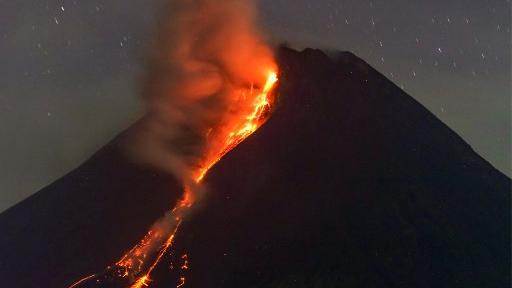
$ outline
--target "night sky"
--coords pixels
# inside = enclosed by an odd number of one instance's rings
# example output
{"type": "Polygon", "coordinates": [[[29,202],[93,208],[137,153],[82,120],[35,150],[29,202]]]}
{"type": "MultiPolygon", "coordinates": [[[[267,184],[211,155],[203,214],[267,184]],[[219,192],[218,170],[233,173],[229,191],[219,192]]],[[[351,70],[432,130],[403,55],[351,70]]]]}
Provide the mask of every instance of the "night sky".
{"type": "MultiPolygon", "coordinates": [[[[162,0],[60,1],[0,1],[0,212],[58,178],[78,165],[109,140],[133,122],[141,113],[138,91],[144,69],[145,57],[155,22],[155,15],[162,0]]],[[[407,1],[403,0],[370,1],[366,0],[260,0],[262,26],[273,43],[286,42],[297,48],[309,47],[352,51],[376,68],[424,105],[458,133],[480,154],[502,172],[511,175],[510,159],[511,121],[511,0],[482,0],[478,1],[456,0],[407,1]]]]}

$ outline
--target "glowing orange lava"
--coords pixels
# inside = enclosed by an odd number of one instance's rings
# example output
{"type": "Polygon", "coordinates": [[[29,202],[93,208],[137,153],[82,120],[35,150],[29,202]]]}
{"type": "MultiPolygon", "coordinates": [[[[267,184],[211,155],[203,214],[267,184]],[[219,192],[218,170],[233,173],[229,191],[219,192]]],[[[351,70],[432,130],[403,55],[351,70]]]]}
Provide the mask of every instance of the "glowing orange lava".
{"type": "MultiPolygon", "coordinates": [[[[259,128],[267,119],[267,114],[270,110],[272,101],[270,93],[278,80],[277,73],[272,71],[268,73],[267,79],[265,84],[259,93],[254,99],[250,113],[244,116],[241,120],[227,136],[222,145],[219,153],[207,158],[194,175],[194,179],[196,183],[200,183],[208,171],[212,167],[226,154],[259,128]]],[[[185,187],[184,197],[172,211],[176,216],[176,227],[162,247],[154,262],[149,267],[144,275],[138,278],[131,288],[139,288],[149,285],[150,275],[153,270],[171,246],[176,233],[181,223],[184,211],[193,205],[193,198],[189,188],[185,187]]],[[[157,231],[150,231],[142,241],[131,251],[120,260],[117,264],[129,270],[134,266],[133,258],[128,255],[143,256],[138,260],[142,266],[146,254],[142,251],[146,244],[147,238],[161,237],[157,231]]],[[[180,282],[176,287],[182,287],[185,283],[185,278],[180,276],[180,282]]],[[[187,264],[183,264],[185,268],[188,268],[187,264]]]]}
{"type": "MultiPolygon", "coordinates": [[[[151,281],[150,275],[165,254],[172,245],[176,234],[188,209],[194,204],[194,198],[190,188],[185,186],[183,197],[170,213],[174,221],[174,228],[169,235],[163,230],[157,226],[153,227],[139,243],[127,253],[117,262],[114,271],[114,277],[130,278],[134,277],[138,277],[129,288],[138,288],[147,287],[151,281]],[[150,255],[152,243],[163,243],[155,257],[150,255]],[[149,267],[147,262],[154,257],[154,260],[149,267]]],[[[193,178],[196,183],[200,183],[203,179],[208,171],[225,155],[254,132],[267,120],[271,107],[272,102],[271,95],[272,90],[278,80],[276,71],[268,72],[266,83],[256,96],[253,95],[254,91],[252,86],[249,94],[254,98],[247,113],[242,115],[239,119],[230,125],[228,133],[222,134],[223,138],[215,140],[221,142],[216,144],[210,153],[206,155],[205,160],[193,174],[193,178]]],[[[82,283],[97,276],[96,274],[84,278],[73,284],[70,288],[77,287],[82,283]]],[[[186,278],[180,275],[179,282],[176,287],[181,287],[185,285],[186,278]]],[[[181,269],[184,270],[188,269],[188,259],[185,253],[184,263],[181,269]]]]}
{"type": "MultiPolygon", "coordinates": [[[[158,226],[153,227],[140,242],[120,259],[112,270],[114,277],[131,278],[135,280],[129,288],[138,288],[147,287],[151,281],[150,275],[165,254],[172,245],[176,234],[188,209],[194,204],[194,196],[189,187],[185,187],[183,197],[173,209],[170,213],[174,228],[170,234],[158,226]],[[154,243],[162,243],[155,257],[152,253],[152,247],[154,243]],[[151,258],[153,258],[151,265],[147,265],[151,258]]],[[[276,72],[272,71],[267,74],[266,82],[257,95],[254,95],[254,90],[251,86],[250,93],[252,101],[245,114],[241,114],[239,119],[235,119],[229,123],[227,133],[220,133],[220,139],[216,139],[212,149],[205,157],[204,161],[193,174],[193,178],[196,183],[200,183],[203,179],[208,171],[213,166],[226,154],[259,128],[268,118],[272,103],[271,94],[273,88],[278,79],[276,72]]],[[[73,284],[70,288],[77,287],[82,283],[95,277],[96,274],[84,278],[73,284]]],[[[184,270],[188,269],[188,257],[185,253],[183,257],[184,263],[181,269],[184,270]]],[[[180,275],[179,282],[176,287],[181,287],[185,285],[186,278],[180,275]]]]}
{"type": "MultiPolygon", "coordinates": [[[[129,288],[138,288],[147,287],[151,281],[150,275],[165,254],[172,245],[176,234],[188,209],[193,205],[194,201],[193,193],[189,187],[185,187],[183,198],[178,203],[170,213],[174,228],[170,234],[165,230],[158,226],[153,227],[140,242],[119,260],[112,271],[113,277],[132,278],[138,277],[129,288]],[[155,257],[151,255],[153,243],[162,243],[155,257]],[[147,263],[151,257],[153,259],[150,266],[147,263]]],[[[265,85],[261,89],[256,96],[252,86],[249,94],[252,100],[247,110],[246,108],[247,113],[242,113],[239,118],[229,123],[226,133],[220,133],[221,137],[215,140],[210,151],[206,154],[203,162],[193,174],[193,178],[196,183],[200,183],[203,179],[208,171],[213,166],[226,154],[259,128],[268,118],[272,103],[271,92],[277,81],[277,73],[273,71],[268,73],[265,85]]],[[[71,288],[76,287],[88,280],[96,277],[96,274],[84,278],[69,287],[71,288]]],[[[188,269],[188,257],[185,253],[183,257],[184,263],[181,269],[184,270],[188,269]]],[[[184,286],[186,280],[184,276],[180,276],[179,281],[176,287],[180,287],[184,286]]]]}

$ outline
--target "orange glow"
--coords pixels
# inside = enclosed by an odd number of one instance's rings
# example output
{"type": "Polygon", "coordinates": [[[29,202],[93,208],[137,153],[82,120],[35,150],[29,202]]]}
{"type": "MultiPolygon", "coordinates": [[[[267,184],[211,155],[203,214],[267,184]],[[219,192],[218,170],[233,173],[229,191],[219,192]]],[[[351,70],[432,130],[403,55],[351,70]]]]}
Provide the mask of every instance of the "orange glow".
{"type": "MultiPolygon", "coordinates": [[[[162,247],[155,260],[143,276],[138,279],[130,288],[140,288],[144,286],[149,286],[148,282],[152,281],[149,277],[150,274],[154,269],[172,244],[179,227],[181,223],[181,219],[179,219],[174,230],[162,247]]],[[[123,265],[121,264],[117,264],[121,266],[123,265]]],[[[125,256],[123,258],[127,256],[125,254],[125,256]]]]}
{"type": "Polygon", "coordinates": [[[179,288],[185,285],[185,279],[184,277],[180,277],[180,283],[175,287],[178,288],[179,288]]]}
{"type": "Polygon", "coordinates": [[[133,288],[140,288],[149,286],[150,278],[149,280],[147,276],[142,276],[130,287],[133,288]]]}
{"type": "MultiPolygon", "coordinates": [[[[192,174],[196,183],[201,183],[208,171],[225,155],[259,128],[268,118],[273,101],[271,93],[278,79],[276,72],[270,71],[264,85],[256,94],[254,87],[241,89],[235,93],[250,97],[248,107],[242,107],[246,113],[239,113],[237,119],[230,119],[224,124],[228,127],[220,127],[218,135],[212,137],[209,148],[202,163],[192,174]]],[[[123,277],[139,277],[129,288],[140,288],[149,286],[151,273],[172,245],[176,234],[188,209],[194,204],[194,196],[190,187],[185,187],[183,197],[177,204],[170,213],[175,221],[172,233],[167,236],[165,231],[157,226],[153,227],[137,245],[129,251],[116,263],[116,267],[120,269],[116,276],[123,277]],[[151,252],[153,243],[163,243],[155,257],[151,252]]],[[[182,258],[184,260],[181,270],[188,270],[188,257],[185,253],[182,258]]],[[[96,276],[91,275],[73,284],[70,288],[74,287],[96,276]]],[[[182,287],[185,283],[185,277],[181,276],[180,281],[176,287],[182,287]]],[[[241,97],[245,101],[247,97],[241,97]]]]}
{"type": "Polygon", "coordinates": [[[188,263],[188,256],[189,255],[185,254],[181,257],[183,260],[183,265],[181,267],[182,270],[187,270],[189,268],[188,263]]]}
{"type": "MultiPolygon", "coordinates": [[[[194,174],[194,179],[198,184],[203,180],[207,172],[225,155],[259,128],[267,119],[271,106],[272,101],[270,93],[278,80],[277,73],[272,71],[268,73],[267,79],[265,84],[259,93],[255,96],[251,106],[250,113],[241,118],[242,121],[238,121],[223,140],[220,151],[211,157],[207,157],[203,165],[200,166],[194,174]]],[[[175,229],[163,246],[155,260],[143,276],[140,277],[131,288],[140,288],[148,285],[149,277],[151,273],[165,254],[172,244],[176,233],[181,223],[184,212],[183,210],[191,207],[194,202],[193,196],[188,187],[185,187],[183,198],[173,210],[177,224],[175,229]]],[[[145,247],[148,238],[161,237],[157,231],[150,231],[142,241],[136,246],[135,251],[131,251],[117,264],[128,269],[133,267],[133,255],[143,255],[142,259],[145,259],[146,254],[137,249],[145,247]]],[[[184,265],[180,268],[188,270],[188,262],[184,254],[184,265]]],[[[185,283],[185,277],[181,277],[180,282],[177,287],[182,287],[185,283]]]]}
{"type": "Polygon", "coordinates": [[[70,286],[68,287],[71,288],[77,287],[81,284],[86,281],[95,277],[96,277],[96,274],[95,274],[88,276],[74,283],[70,286]]]}
{"type": "MultiPolygon", "coordinates": [[[[251,108],[246,115],[241,115],[241,119],[236,119],[241,121],[237,121],[225,136],[224,139],[220,139],[220,149],[215,153],[209,153],[213,156],[208,157],[194,175],[194,178],[197,183],[201,182],[208,171],[213,166],[226,154],[259,128],[264,123],[266,119],[265,113],[269,112],[271,105],[270,93],[278,79],[276,72],[268,72],[267,79],[260,93],[257,94],[251,104],[251,108]]],[[[252,87],[250,93],[253,93],[252,87]]]]}

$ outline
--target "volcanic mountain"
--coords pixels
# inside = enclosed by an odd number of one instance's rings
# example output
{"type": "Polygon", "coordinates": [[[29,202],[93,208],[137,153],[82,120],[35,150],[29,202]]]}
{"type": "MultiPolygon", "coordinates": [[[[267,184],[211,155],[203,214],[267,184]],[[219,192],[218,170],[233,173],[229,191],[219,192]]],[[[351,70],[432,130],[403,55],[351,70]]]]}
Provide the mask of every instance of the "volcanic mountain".
{"type": "MultiPolygon", "coordinates": [[[[478,155],[459,136],[411,97],[362,60],[347,51],[328,57],[320,51],[309,49],[299,52],[282,47],[279,51],[280,80],[277,95],[277,107],[268,122],[214,166],[205,179],[208,195],[197,204],[193,214],[183,221],[171,250],[152,273],[150,287],[175,287],[185,279],[185,287],[510,287],[510,180],[478,155]]],[[[173,177],[130,163],[117,148],[120,136],[75,171],[0,215],[0,273],[3,285],[10,287],[65,287],[84,276],[103,270],[139,241],[151,224],[173,206],[181,195],[182,188],[173,177]]],[[[81,287],[97,287],[93,281],[81,287]]]]}

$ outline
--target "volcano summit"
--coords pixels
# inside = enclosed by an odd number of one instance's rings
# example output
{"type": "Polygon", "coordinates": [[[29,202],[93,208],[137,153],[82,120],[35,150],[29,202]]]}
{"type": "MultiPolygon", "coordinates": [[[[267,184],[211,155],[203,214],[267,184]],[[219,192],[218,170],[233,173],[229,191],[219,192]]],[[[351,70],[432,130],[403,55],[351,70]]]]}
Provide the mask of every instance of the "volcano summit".
{"type": "MultiPolygon", "coordinates": [[[[193,214],[183,221],[170,250],[154,270],[149,287],[175,287],[184,282],[186,287],[510,287],[510,180],[478,155],[459,136],[411,97],[362,60],[347,52],[339,53],[330,58],[318,50],[307,49],[301,52],[282,47],[278,54],[280,71],[275,112],[263,126],[215,165],[206,176],[207,196],[199,202],[193,214]]],[[[119,151],[120,136],[76,170],[0,215],[0,272],[2,283],[8,287],[66,287],[84,276],[103,271],[140,240],[151,225],[178,201],[182,194],[181,184],[169,175],[130,163],[119,151]]],[[[78,287],[129,287],[130,283],[98,282],[93,277],[78,287]]]]}

